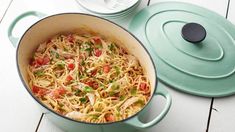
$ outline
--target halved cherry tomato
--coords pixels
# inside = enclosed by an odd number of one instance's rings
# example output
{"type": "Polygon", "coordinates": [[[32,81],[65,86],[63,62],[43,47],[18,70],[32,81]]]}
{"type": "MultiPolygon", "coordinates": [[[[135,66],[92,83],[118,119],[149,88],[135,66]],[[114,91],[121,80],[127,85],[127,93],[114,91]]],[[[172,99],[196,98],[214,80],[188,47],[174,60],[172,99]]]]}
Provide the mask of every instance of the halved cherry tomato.
{"type": "Polygon", "coordinates": [[[70,63],[69,65],[68,63],[68,68],[69,70],[73,70],[75,67],[76,66],[72,63],[70,63]]]}
{"type": "Polygon", "coordinates": [[[111,69],[109,65],[105,65],[104,67],[103,65],[103,70],[105,73],[109,73],[110,69],[111,69]]]}
{"type": "Polygon", "coordinates": [[[68,81],[74,80],[72,79],[74,78],[70,75],[68,75],[66,79],[68,81]]]}
{"type": "Polygon", "coordinates": [[[114,122],[115,120],[114,116],[111,114],[106,114],[105,117],[106,121],[109,122],[114,122]]]}
{"type": "Polygon", "coordinates": [[[97,37],[93,38],[93,39],[96,45],[97,44],[101,44],[102,43],[100,38],[98,37],[97,37]]]}
{"type": "Polygon", "coordinates": [[[94,50],[94,55],[97,57],[101,56],[102,52],[101,50],[97,49],[94,50]]]}

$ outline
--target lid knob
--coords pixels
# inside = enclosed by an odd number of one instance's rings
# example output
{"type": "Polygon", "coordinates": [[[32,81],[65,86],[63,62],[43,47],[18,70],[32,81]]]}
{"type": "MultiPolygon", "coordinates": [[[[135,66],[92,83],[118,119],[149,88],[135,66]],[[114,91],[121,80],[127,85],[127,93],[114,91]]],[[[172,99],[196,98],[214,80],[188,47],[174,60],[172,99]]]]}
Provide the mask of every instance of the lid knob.
{"type": "Polygon", "coordinates": [[[183,38],[187,41],[195,44],[200,42],[204,40],[206,36],[206,32],[205,28],[201,25],[197,23],[188,23],[184,25],[181,31],[181,34],[183,38]]]}

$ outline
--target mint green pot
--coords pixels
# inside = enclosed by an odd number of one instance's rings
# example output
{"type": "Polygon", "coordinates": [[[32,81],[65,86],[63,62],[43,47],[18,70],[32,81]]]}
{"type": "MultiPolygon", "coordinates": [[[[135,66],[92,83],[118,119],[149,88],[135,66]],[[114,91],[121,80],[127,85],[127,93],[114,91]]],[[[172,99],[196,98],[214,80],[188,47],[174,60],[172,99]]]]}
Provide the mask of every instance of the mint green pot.
{"type": "Polygon", "coordinates": [[[141,42],[131,33],[120,26],[108,20],[99,17],[86,14],[76,13],[66,13],[49,16],[42,19],[37,22],[27,29],[21,38],[14,37],[12,33],[15,26],[20,20],[28,16],[45,17],[42,13],[31,11],[23,14],[17,17],[10,25],[8,32],[8,36],[14,47],[17,47],[16,53],[16,57],[18,72],[21,79],[27,91],[40,106],[47,117],[55,124],[64,130],[71,132],[80,132],[87,131],[106,132],[110,131],[115,132],[127,132],[134,131],[138,129],[143,130],[146,128],[153,126],[163,119],[169,110],[171,103],[171,97],[167,91],[161,87],[157,87],[158,80],[155,65],[149,53],[141,42]],[[120,42],[121,42],[126,49],[140,60],[140,63],[145,70],[146,74],[150,80],[151,86],[151,98],[147,105],[139,112],[132,116],[124,120],[112,123],[101,124],[87,123],[73,120],[66,117],[60,115],[51,110],[46,106],[39,101],[37,99],[32,93],[27,82],[28,78],[26,69],[33,52],[40,43],[44,41],[57,34],[62,33],[85,29],[97,32],[103,35],[108,38],[111,38],[120,42]],[[151,100],[158,95],[163,96],[166,100],[165,107],[161,113],[152,120],[146,123],[140,122],[139,117],[144,115],[145,111],[148,109],[151,104],[151,100]]]}

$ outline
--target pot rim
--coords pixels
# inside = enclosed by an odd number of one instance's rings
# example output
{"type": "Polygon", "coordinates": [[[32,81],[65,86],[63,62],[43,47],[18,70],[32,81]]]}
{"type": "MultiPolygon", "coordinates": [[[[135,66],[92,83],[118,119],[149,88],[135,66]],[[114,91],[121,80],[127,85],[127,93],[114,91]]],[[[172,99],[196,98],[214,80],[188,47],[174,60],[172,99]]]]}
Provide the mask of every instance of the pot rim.
{"type": "Polygon", "coordinates": [[[47,16],[39,20],[31,25],[23,34],[18,42],[16,53],[17,71],[21,81],[23,84],[28,93],[38,102],[42,107],[56,115],[65,119],[78,123],[80,123],[92,125],[106,125],[123,122],[127,121],[136,116],[147,107],[150,103],[157,89],[158,82],[157,73],[156,67],[155,67],[153,59],[151,55],[147,49],[139,39],[129,31],[116,23],[104,18],[97,16],[89,14],[83,13],[70,12],[68,13],[60,13],[52,15],[47,16]],[[29,89],[31,88],[28,88],[26,83],[23,78],[22,73],[21,75],[19,64],[18,55],[20,44],[26,33],[27,32],[34,26],[44,20],[49,19],[47,18],[63,15],[68,15],[70,14],[79,15],[88,16],[96,18],[101,19],[115,25],[131,35],[131,36],[137,40],[139,44],[145,51],[148,55],[150,59],[155,72],[155,78],[153,94],[152,95],[147,103],[141,110],[129,117],[119,121],[104,123],[93,123],[81,121],[76,120],[72,119],[60,114],[49,108],[43,103],[37,99],[37,98],[29,89]]]}

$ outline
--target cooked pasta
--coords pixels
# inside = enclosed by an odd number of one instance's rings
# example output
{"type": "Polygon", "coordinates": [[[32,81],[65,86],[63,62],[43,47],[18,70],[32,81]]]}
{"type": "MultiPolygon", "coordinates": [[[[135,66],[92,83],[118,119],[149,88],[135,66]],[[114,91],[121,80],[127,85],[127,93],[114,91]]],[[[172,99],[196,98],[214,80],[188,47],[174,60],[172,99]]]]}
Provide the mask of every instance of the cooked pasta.
{"type": "Polygon", "coordinates": [[[29,65],[28,64],[29,85],[33,94],[44,104],[55,112],[78,121],[97,123],[105,123],[119,121],[127,118],[140,111],[149,100],[151,91],[150,86],[150,82],[144,74],[143,70],[138,61],[133,55],[127,53],[125,49],[115,43],[97,35],[92,35],[88,34],[82,35],[74,33],[67,35],[57,35],[45,42],[40,44],[34,53],[29,65]]]}

